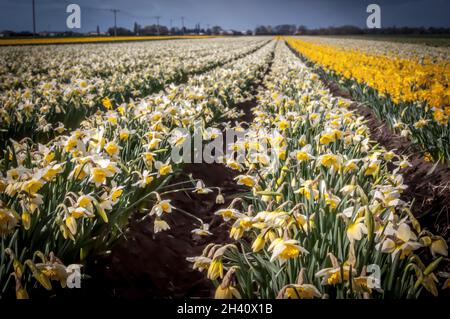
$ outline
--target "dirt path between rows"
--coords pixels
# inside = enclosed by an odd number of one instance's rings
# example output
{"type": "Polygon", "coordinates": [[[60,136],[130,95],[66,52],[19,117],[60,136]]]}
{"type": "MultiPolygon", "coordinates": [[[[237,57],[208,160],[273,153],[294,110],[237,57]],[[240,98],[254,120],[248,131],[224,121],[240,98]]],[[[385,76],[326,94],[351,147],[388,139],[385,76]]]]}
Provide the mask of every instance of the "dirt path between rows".
{"type": "MultiPolygon", "coordinates": [[[[153,233],[153,218],[138,222],[142,215],[137,212],[132,219],[125,234],[126,238],[121,239],[113,249],[110,257],[102,261],[103,265],[99,265],[100,273],[95,273],[97,284],[96,290],[101,283],[102,295],[106,297],[123,298],[156,298],[211,297],[213,289],[211,282],[207,280],[204,274],[192,269],[192,264],[185,260],[189,257],[200,255],[204,247],[210,242],[225,243],[228,239],[227,227],[219,216],[214,215],[215,211],[228,205],[235,195],[247,191],[238,186],[233,179],[235,173],[221,164],[188,164],[182,171],[187,174],[191,174],[194,179],[202,179],[210,187],[214,186],[222,189],[225,199],[225,203],[221,205],[216,204],[216,198],[217,192],[203,195],[198,195],[189,191],[170,194],[163,199],[170,199],[173,206],[184,210],[200,218],[210,225],[210,231],[212,235],[206,237],[192,236],[191,230],[198,227],[198,221],[175,210],[164,218],[172,229],[157,234],[153,233]]],[[[174,183],[186,180],[185,176],[174,179],[174,183]]]]}
{"type": "MultiPolygon", "coordinates": [[[[207,187],[220,187],[225,199],[225,204],[216,204],[217,192],[204,195],[200,195],[190,192],[178,192],[170,194],[163,199],[170,199],[173,206],[184,210],[200,218],[210,225],[209,231],[213,234],[206,237],[193,236],[191,230],[198,227],[198,222],[192,218],[175,210],[165,218],[172,229],[157,234],[153,234],[153,222],[151,218],[141,222],[142,215],[135,213],[131,220],[123,238],[119,240],[108,257],[98,260],[95,265],[89,265],[93,278],[87,281],[81,294],[85,297],[93,296],[119,298],[211,298],[214,293],[214,287],[204,274],[192,269],[192,265],[185,258],[200,255],[205,246],[210,243],[225,243],[229,241],[228,233],[229,225],[223,222],[222,217],[214,215],[216,211],[229,205],[233,199],[249,191],[246,187],[237,185],[234,178],[238,173],[220,164],[202,164],[188,164],[183,167],[183,173],[204,181],[207,187]]],[[[253,99],[234,105],[238,110],[242,111],[242,116],[237,121],[251,122],[253,118],[252,108],[257,105],[256,94],[258,86],[271,69],[271,62],[265,73],[253,89],[253,99]]],[[[178,176],[171,182],[175,183],[188,180],[185,176],[178,176]]]]}

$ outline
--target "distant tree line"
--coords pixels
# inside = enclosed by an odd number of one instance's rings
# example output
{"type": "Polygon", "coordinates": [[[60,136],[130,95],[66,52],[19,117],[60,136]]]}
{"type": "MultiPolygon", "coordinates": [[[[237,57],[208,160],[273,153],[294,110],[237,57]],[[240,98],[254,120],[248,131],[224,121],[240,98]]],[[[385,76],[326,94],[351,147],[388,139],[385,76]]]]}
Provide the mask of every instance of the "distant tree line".
{"type": "MultiPolygon", "coordinates": [[[[143,36],[158,35],[177,35],[192,34],[215,35],[219,35],[223,34],[230,35],[252,35],[254,31],[248,30],[245,32],[234,30],[225,30],[221,27],[216,25],[208,28],[202,28],[199,23],[192,27],[174,27],[170,28],[166,26],[154,24],[150,25],[142,26],[135,22],[132,29],[130,29],[123,27],[110,27],[106,30],[106,35],[128,36],[139,35],[143,36]]],[[[66,36],[100,35],[100,30],[98,26],[95,32],[82,33],[70,31],[54,32],[44,31],[39,33],[39,35],[66,36]]],[[[31,32],[27,31],[19,32],[5,30],[0,32],[3,36],[12,37],[21,37],[34,36],[31,32]]]]}
{"type": "MultiPolygon", "coordinates": [[[[135,23],[132,30],[123,27],[117,28],[117,36],[123,36],[138,35],[142,36],[159,35],[173,35],[194,34],[215,35],[224,34],[224,33],[232,35],[243,35],[241,31],[229,30],[225,31],[219,26],[214,26],[210,28],[201,28],[199,24],[195,25],[193,28],[185,27],[181,28],[177,27],[168,28],[167,26],[154,24],[145,26],[142,26],[137,23],[135,23]]],[[[107,32],[112,35],[114,32],[114,28],[110,27],[107,32]]]]}
{"type": "Polygon", "coordinates": [[[396,26],[378,29],[364,29],[356,26],[348,25],[333,27],[310,29],[303,25],[299,26],[288,24],[272,26],[268,25],[266,26],[262,25],[255,27],[255,35],[330,35],[351,35],[374,34],[389,34],[393,35],[398,34],[415,34],[419,35],[424,34],[450,34],[450,28],[422,27],[396,27],[396,26]]]}
{"type": "MultiPolygon", "coordinates": [[[[218,26],[213,26],[209,28],[201,28],[200,24],[196,24],[193,28],[185,27],[174,27],[170,28],[166,26],[162,25],[152,24],[153,25],[142,26],[137,23],[134,23],[133,30],[127,29],[128,28],[118,27],[116,30],[118,36],[122,36],[139,35],[143,36],[158,35],[177,35],[192,34],[215,35],[225,34],[230,35],[253,35],[253,30],[248,30],[245,32],[234,30],[225,30],[218,26]]],[[[114,34],[114,27],[110,27],[106,32],[111,35],[114,34]]]]}
{"type": "MultiPolygon", "coordinates": [[[[192,34],[215,35],[361,35],[366,34],[385,35],[437,35],[441,34],[450,35],[450,28],[422,27],[390,27],[378,29],[364,29],[356,26],[348,25],[333,27],[310,29],[303,25],[284,24],[272,26],[270,25],[259,25],[253,30],[240,31],[234,30],[225,30],[218,25],[202,29],[199,23],[193,27],[174,27],[170,28],[166,26],[154,24],[150,25],[142,26],[135,22],[132,29],[121,27],[117,27],[116,32],[118,36],[123,36],[142,35],[146,36],[151,35],[177,35],[192,34]]],[[[40,35],[63,36],[73,36],[100,35],[100,30],[98,26],[96,32],[82,33],[69,31],[59,32],[53,32],[45,31],[40,33],[40,35]]],[[[4,37],[25,37],[34,35],[30,31],[19,32],[9,31],[5,30],[0,33],[4,37]]],[[[114,27],[110,27],[105,34],[114,35],[114,27]]]]}

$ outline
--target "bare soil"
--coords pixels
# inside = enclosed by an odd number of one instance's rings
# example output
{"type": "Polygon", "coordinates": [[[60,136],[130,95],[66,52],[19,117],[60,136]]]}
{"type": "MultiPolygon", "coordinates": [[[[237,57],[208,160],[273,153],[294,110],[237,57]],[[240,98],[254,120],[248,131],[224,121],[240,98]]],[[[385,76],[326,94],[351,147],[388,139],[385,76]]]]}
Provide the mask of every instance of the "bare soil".
{"type": "Polygon", "coordinates": [[[224,205],[215,204],[216,193],[200,195],[190,192],[177,192],[163,198],[171,200],[173,206],[180,208],[200,218],[205,222],[210,224],[211,235],[207,237],[192,236],[191,230],[198,227],[198,223],[192,218],[177,211],[172,212],[166,219],[172,229],[157,234],[153,233],[153,222],[150,218],[139,223],[140,216],[137,212],[130,222],[125,237],[120,240],[113,249],[110,257],[103,261],[103,270],[98,274],[108,296],[120,298],[162,298],[211,297],[213,289],[211,282],[207,280],[204,274],[192,269],[192,265],[185,258],[199,255],[209,242],[224,243],[228,241],[228,234],[227,227],[219,216],[215,216],[214,212],[230,203],[235,193],[247,191],[236,185],[233,179],[235,173],[221,164],[189,164],[184,171],[192,176],[208,182],[208,186],[218,186],[222,188],[226,200],[224,205]]]}

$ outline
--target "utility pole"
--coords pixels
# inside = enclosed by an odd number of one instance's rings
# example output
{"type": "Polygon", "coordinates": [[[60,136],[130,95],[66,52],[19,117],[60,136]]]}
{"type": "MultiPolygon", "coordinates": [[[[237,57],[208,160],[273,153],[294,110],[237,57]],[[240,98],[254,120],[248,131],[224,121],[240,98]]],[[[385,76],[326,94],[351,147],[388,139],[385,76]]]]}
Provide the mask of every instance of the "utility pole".
{"type": "Polygon", "coordinates": [[[36,26],[35,9],[35,0],[32,0],[32,11],[33,27],[33,35],[36,35],[36,26]]]}
{"type": "Polygon", "coordinates": [[[121,11],[117,9],[111,9],[111,10],[114,14],[114,35],[116,38],[117,34],[117,12],[121,11]]]}
{"type": "Polygon", "coordinates": [[[157,23],[157,34],[159,37],[160,33],[160,30],[159,21],[161,17],[162,16],[155,16],[154,18],[156,19],[157,23]]]}
{"type": "Polygon", "coordinates": [[[172,24],[173,20],[174,19],[170,18],[170,26],[169,33],[171,36],[172,32],[172,24]]]}
{"type": "Polygon", "coordinates": [[[183,36],[185,33],[184,25],[184,21],[185,17],[183,15],[181,18],[182,26],[182,30],[183,36]]]}

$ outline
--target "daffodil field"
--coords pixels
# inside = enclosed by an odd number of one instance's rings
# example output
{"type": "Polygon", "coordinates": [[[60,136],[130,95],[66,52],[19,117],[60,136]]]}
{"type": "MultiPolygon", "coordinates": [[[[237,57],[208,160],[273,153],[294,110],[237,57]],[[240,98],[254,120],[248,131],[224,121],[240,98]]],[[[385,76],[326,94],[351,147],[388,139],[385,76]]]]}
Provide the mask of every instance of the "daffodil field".
{"type": "Polygon", "coordinates": [[[425,157],[431,161],[440,161],[450,163],[450,89],[448,85],[450,74],[449,48],[433,48],[409,44],[398,45],[391,43],[382,42],[377,45],[372,42],[362,40],[354,41],[343,39],[321,38],[311,38],[299,39],[292,38],[288,40],[290,46],[312,62],[316,63],[327,72],[326,77],[337,78],[343,86],[349,88],[352,95],[365,101],[376,113],[378,117],[386,121],[389,126],[421,146],[425,157]]]}
{"type": "Polygon", "coordinates": [[[317,76],[293,55],[283,43],[277,46],[276,57],[272,71],[265,81],[265,88],[258,93],[258,106],[255,110],[254,132],[237,143],[245,145],[254,138],[253,134],[266,137],[280,160],[280,168],[273,167],[263,160],[257,161],[250,159],[239,180],[253,189],[244,211],[238,211],[232,206],[218,213],[233,221],[230,236],[237,242],[226,246],[209,245],[195,261],[195,267],[208,270],[208,277],[214,281],[224,277],[215,296],[239,295],[248,298],[319,298],[325,295],[334,298],[397,297],[416,297],[423,287],[437,295],[433,271],[442,256],[426,266],[414,252],[425,244],[444,248],[439,252],[446,255],[445,241],[422,230],[400,195],[407,186],[403,184],[401,171],[406,162],[391,151],[372,145],[364,120],[347,109],[348,102],[331,97],[317,76]],[[383,284],[375,289],[367,285],[367,267],[371,264],[380,265],[383,284]],[[230,276],[236,277],[238,285],[234,288],[230,283],[230,276]],[[278,130],[276,137],[267,135],[272,129],[278,130]],[[387,167],[390,162],[395,167],[391,172],[387,167]]]}
{"type": "Polygon", "coordinates": [[[93,114],[101,107],[112,108],[110,100],[114,100],[116,104],[126,103],[132,100],[161,90],[166,84],[186,81],[189,75],[200,73],[238,58],[262,46],[262,41],[253,41],[243,48],[239,41],[230,41],[224,49],[222,40],[212,40],[207,44],[192,46],[191,42],[183,40],[178,42],[162,42],[154,43],[149,51],[147,44],[121,44],[100,48],[96,45],[83,45],[83,55],[78,55],[79,48],[75,46],[59,47],[31,47],[25,55],[23,48],[13,47],[2,49],[1,81],[2,85],[0,116],[0,140],[3,145],[9,138],[22,137],[33,131],[33,138],[48,139],[56,131],[60,133],[68,129],[75,129],[85,117],[93,114]]]}
{"type": "Polygon", "coordinates": [[[378,48],[375,44],[366,51],[308,38],[232,37],[205,39],[182,39],[173,41],[2,47],[0,66],[0,298],[26,299],[71,288],[73,275],[81,270],[82,277],[96,277],[85,265],[113,252],[118,241],[126,241],[130,220],[151,225],[153,239],[175,229],[167,216],[183,215],[193,219],[192,235],[206,239],[198,254],[178,257],[214,284],[211,298],[284,298],[288,299],[337,298],[417,298],[428,295],[437,296],[450,285],[447,238],[422,225],[411,207],[414,200],[406,197],[405,170],[413,167],[407,156],[385,147],[373,139],[366,118],[358,113],[351,100],[332,95],[323,78],[338,81],[371,108],[398,133],[421,146],[428,159],[440,165],[450,159],[449,121],[448,52],[429,49],[416,51],[400,44],[378,48]],[[217,163],[233,173],[236,186],[246,189],[230,194],[229,188],[187,175],[186,164],[174,157],[174,149],[192,142],[190,137],[199,134],[204,145],[218,138],[226,129],[241,133],[224,147],[230,152],[218,156],[217,163]],[[212,228],[201,214],[175,205],[171,196],[175,193],[215,196],[215,210],[211,212],[226,228],[212,228]],[[227,240],[208,239],[218,231],[227,232],[227,240]]]}
{"type": "MultiPolygon", "coordinates": [[[[164,93],[156,93],[134,102],[112,105],[110,97],[103,98],[98,111],[88,117],[74,130],[56,130],[59,135],[44,144],[33,141],[34,134],[22,139],[20,144],[13,140],[3,151],[1,187],[2,206],[1,211],[2,256],[1,281],[3,293],[15,281],[18,298],[28,294],[22,285],[34,279],[47,289],[51,289],[51,280],[60,280],[63,286],[68,275],[67,268],[57,261],[84,260],[91,252],[105,250],[120,234],[132,209],[148,198],[152,198],[156,204],[149,214],[157,216],[156,225],[169,226],[160,218],[162,214],[171,212],[170,202],[162,200],[158,191],[167,184],[174,170],[168,152],[170,132],[177,127],[193,128],[195,122],[204,126],[213,123],[223,116],[233,117],[236,112],[228,106],[231,102],[245,98],[252,81],[266,68],[272,44],[259,40],[257,46],[265,45],[262,49],[235,61],[228,62],[220,69],[194,76],[184,86],[169,85],[164,93]]],[[[240,40],[240,44],[247,52],[254,50],[254,43],[240,40]]],[[[76,82],[73,90],[84,96],[80,87],[76,82]]],[[[11,111],[17,117],[23,112],[19,107],[11,111]]],[[[215,43],[209,43],[208,54],[213,54],[215,43]]],[[[32,107],[30,114],[42,115],[38,108],[34,112],[32,107]]],[[[180,43],[180,54],[186,44],[180,43]]],[[[57,122],[58,127],[65,125],[57,122]]],[[[211,62],[207,59],[205,65],[211,62]]]]}

